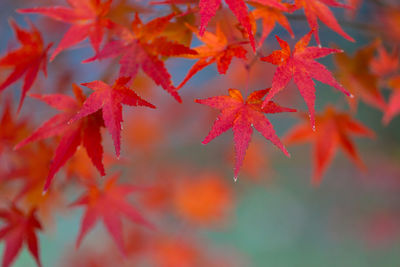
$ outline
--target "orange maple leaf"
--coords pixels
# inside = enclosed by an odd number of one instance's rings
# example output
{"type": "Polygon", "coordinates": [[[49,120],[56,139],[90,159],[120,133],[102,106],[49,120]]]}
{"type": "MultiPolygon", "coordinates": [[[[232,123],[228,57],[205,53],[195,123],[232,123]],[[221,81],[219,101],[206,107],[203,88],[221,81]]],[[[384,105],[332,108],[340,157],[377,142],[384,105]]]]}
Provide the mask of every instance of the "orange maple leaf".
{"type": "Polygon", "coordinates": [[[232,58],[236,57],[242,59],[246,59],[247,51],[240,45],[244,42],[229,43],[227,37],[221,29],[220,25],[218,23],[217,25],[215,34],[206,31],[201,37],[199,33],[196,29],[189,25],[186,26],[192,30],[201,41],[206,44],[200,46],[193,49],[198,53],[195,55],[190,55],[185,57],[196,59],[199,59],[192,67],[187,74],[183,81],[177,86],[177,90],[181,88],[198,72],[211,64],[216,63],[219,74],[225,74],[229,67],[232,60],[232,58]]]}
{"type": "Polygon", "coordinates": [[[289,22],[285,15],[281,12],[285,11],[289,11],[288,6],[277,1],[271,0],[256,0],[248,2],[248,3],[256,8],[250,12],[256,20],[261,19],[262,21],[262,27],[263,27],[260,39],[258,45],[261,46],[270,33],[274,28],[277,22],[290,34],[292,38],[294,38],[294,34],[292,30],[289,22]]]}

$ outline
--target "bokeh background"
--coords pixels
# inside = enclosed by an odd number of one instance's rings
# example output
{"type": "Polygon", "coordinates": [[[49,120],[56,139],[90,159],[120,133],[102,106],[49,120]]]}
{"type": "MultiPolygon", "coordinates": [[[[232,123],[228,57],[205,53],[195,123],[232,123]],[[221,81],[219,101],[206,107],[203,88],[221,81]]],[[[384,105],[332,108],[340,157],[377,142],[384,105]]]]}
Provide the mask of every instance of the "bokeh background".
{"type": "MultiPolygon", "coordinates": [[[[194,103],[193,99],[226,94],[228,88],[246,88],[246,76],[243,62],[235,59],[226,75],[218,75],[214,65],[197,74],[182,90],[183,104],[178,104],[141,73],[132,87],[157,106],[157,110],[126,108],[122,142],[123,152],[120,161],[116,160],[108,133],[104,132],[109,175],[122,171],[122,182],[155,187],[152,193],[137,196],[132,200],[144,216],[156,224],[160,230],[155,233],[124,220],[125,242],[134,255],[126,261],[115,251],[116,247],[103,226],[99,224],[84,241],[79,251],[74,248],[83,209],[71,209],[67,206],[83,191],[78,187],[69,187],[57,209],[53,210],[44,224],[44,231],[40,235],[40,251],[44,267],[59,266],[113,266],[110,262],[124,266],[161,266],[171,257],[187,260],[205,258],[198,266],[212,266],[205,263],[209,261],[218,266],[361,266],[400,266],[400,117],[395,118],[387,127],[382,125],[382,112],[361,102],[355,115],[357,119],[376,132],[376,139],[355,139],[361,156],[367,167],[366,171],[359,171],[340,150],[319,187],[313,187],[310,182],[313,165],[311,144],[288,147],[292,158],[286,158],[281,152],[255,132],[238,181],[233,182],[233,137],[230,131],[205,146],[200,143],[208,132],[217,113],[204,106],[194,103]],[[140,249],[148,243],[157,248],[151,254],[140,249]]],[[[48,67],[49,75],[47,79],[40,75],[32,90],[36,93],[71,92],[71,82],[80,83],[100,79],[111,81],[116,75],[114,60],[85,64],[80,63],[94,53],[86,42],[76,48],[63,52],[48,67]]],[[[354,15],[335,9],[335,14],[343,27],[357,42],[349,42],[321,24],[320,34],[323,46],[337,46],[351,54],[380,36],[388,47],[398,46],[398,39],[384,32],[385,25],[381,16],[388,16],[378,1],[364,0],[354,15]]],[[[64,1],[36,0],[1,0],[0,5],[0,50],[3,54],[10,48],[16,46],[12,31],[7,22],[11,17],[24,26],[27,16],[44,32],[46,41],[58,42],[68,26],[42,17],[16,14],[17,8],[59,4],[64,6],[64,1]]],[[[52,109],[28,97],[18,118],[29,117],[33,128],[56,113],[52,109]]],[[[251,68],[249,90],[263,89],[270,86],[275,66],[260,61],[251,68]]],[[[349,110],[347,103],[342,95],[329,87],[317,82],[317,110],[321,111],[329,102],[344,110],[349,110]]],[[[290,87],[276,97],[278,103],[306,111],[306,106],[292,83],[290,87]]],[[[176,85],[184,78],[193,61],[185,59],[171,59],[166,62],[176,85]]],[[[298,122],[298,118],[285,114],[269,116],[279,136],[284,136],[291,127],[298,122]]],[[[291,44],[310,30],[301,13],[293,15],[290,21],[296,36],[291,44]]],[[[262,52],[266,54],[278,47],[274,35],[290,40],[290,35],[278,26],[268,38],[262,52]]],[[[84,167],[77,175],[94,173],[84,154],[79,152],[74,162],[84,167]]],[[[20,267],[34,266],[34,262],[24,249],[13,266],[20,267]]],[[[12,96],[16,104],[19,97],[21,84],[17,83],[5,91],[1,96],[12,96]]],[[[146,1],[127,1],[137,10],[152,9],[146,1]]],[[[331,56],[320,61],[335,73],[336,69],[331,56]]],[[[71,163],[55,179],[63,180],[71,163]]],[[[383,89],[386,98],[390,91],[383,89]]],[[[193,47],[200,43],[194,39],[193,47]]]]}

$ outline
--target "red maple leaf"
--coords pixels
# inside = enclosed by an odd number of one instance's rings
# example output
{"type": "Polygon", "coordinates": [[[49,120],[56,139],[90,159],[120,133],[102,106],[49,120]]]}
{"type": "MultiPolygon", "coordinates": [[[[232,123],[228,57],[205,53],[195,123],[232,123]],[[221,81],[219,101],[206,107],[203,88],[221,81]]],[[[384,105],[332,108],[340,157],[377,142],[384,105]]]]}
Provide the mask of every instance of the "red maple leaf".
{"type": "Polygon", "coordinates": [[[279,139],[274,130],[272,125],[264,115],[264,113],[294,112],[297,110],[281,107],[270,100],[262,108],[262,99],[271,89],[258,90],[252,93],[244,100],[240,91],[236,89],[229,89],[229,95],[212,97],[205,99],[196,99],[195,102],[206,105],[221,110],[221,112],[208,135],[201,143],[206,144],[213,139],[233,127],[236,159],[234,174],[236,180],[252,135],[253,127],[263,135],[267,139],[283,151],[287,157],[289,154],[279,139]]]}
{"type": "Polygon", "coordinates": [[[48,189],[54,176],[65,163],[75,154],[76,150],[81,143],[84,146],[88,155],[91,159],[93,164],[99,171],[101,175],[105,175],[103,164],[102,165],[103,149],[101,143],[101,139],[100,127],[104,126],[100,111],[74,124],[66,123],[73,117],[83,104],[85,97],[78,86],[73,85],[76,100],[69,96],[60,94],[44,95],[31,95],[34,97],[63,112],[54,116],[44,123],[28,137],[15,146],[15,150],[31,142],[56,136],[62,136],[56,149],[54,157],[50,166],[46,182],[44,188],[44,192],[48,189]]]}
{"type": "Polygon", "coordinates": [[[321,58],[333,53],[340,53],[344,51],[337,49],[314,47],[307,47],[310,42],[312,31],[300,39],[297,43],[293,52],[292,53],[288,44],[277,36],[276,37],[282,49],[274,51],[271,55],[261,58],[261,60],[266,61],[278,66],[274,74],[271,91],[264,100],[264,105],[277,93],[286,87],[290,80],[293,79],[306,103],[309,111],[311,124],[315,128],[315,120],[314,116],[315,112],[315,85],[312,78],[336,88],[350,97],[350,94],[344,87],[337,82],[327,68],[314,60],[317,58],[321,58]]]}
{"type": "Polygon", "coordinates": [[[112,178],[108,179],[102,189],[94,185],[89,185],[87,193],[78,198],[71,206],[85,206],[87,207],[82,219],[81,228],[76,242],[76,246],[79,247],[81,242],[86,235],[95,225],[98,220],[102,219],[105,226],[117,245],[121,253],[125,254],[125,249],[124,245],[122,228],[121,217],[123,215],[133,222],[144,225],[154,230],[154,226],[141,216],[139,212],[126,200],[126,197],[132,193],[141,189],[138,187],[126,184],[120,185],[116,185],[116,182],[120,175],[116,174],[112,178]]]}
{"type": "Polygon", "coordinates": [[[365,166],[361,160],[355,147],[349,135],[373,138],[374,134],[371,130],[352,118],[349,114],[337,111],[332,107],[327,107],[323,114],[316,116],[317,131],[312,131],[306,122],[294,127],[287,135],[284,139],[286,144],[292,144],[308,142],[313,142],[314,146],[313,159],[314,157],[314,173],[312,179],[312,183],[316,185],[320,184],[323,174],[331,163],[336,153],[338,147],[342,148],[346,155],[361,169],[365,169],[365,166]]]}
{"type": "Polygon", "coordinates": [[[34,25],[30,22],[30,31],[24,30],[19,27],[12,18],[9,22],[13,29],[18,40],[22,46],[16,50],[10,51],[3,57],[0,60],[0,67],[14,67],[14,69],[10,75],[0,85],[0,92],[2,91],[25,75],[18,111],[19,111],[25,98],[26,94],[32,86],[40,70],[42,70],[45,75],[47,75],[46,65],[47,59],[47,53],[52,44],[50,43],[46,48],[40,33],[34,25]]]}
{"type": "Polygon", "coordinates": [[[5,221],[6,225],[0,229],[0,239],[3,239],[5,243],[5,250],[3,255],[2,266],[7,267],[11,265],[20,251],[24,242],[28,245],[28,249],[34,258],[38,266],[41,266],[39,254],[39,249],[38,240],[35,232],[42,229],[40,222],[37,219],[35,215],[35,208],[26,214],[19,209],[12,203],[10,209],[0,209],[0,219],[5,221]]]}
{"type": "Polygon", "coordinates": [[[306,17],[311,30],[314,30],[314,35],[318,45],[320,45],[320,41],[318,31],[319,28],[318,21],[319,18],[323,23],[346,39],[353,42],[356,41],[344,31],[339,24],[331,10],[327,7],[329,6],[347,8],[352,8],[344,4],[340,3],[335,0],[295,0],[295,9],[303,8],[306,17]]]}
{"type": "Polygon", "coordinates": [[[49,17],[53,19],[72,24],[72,25],[66,33],[53,53],[49,61],[51,61],[62,51],[79,43],[89,37],[92,46],[95,51],[98,52],[104,33],[104,28],[110,28],[114,24],[108,19],[104,17],[109,11],[112,0],[107,0],[103,2],[100,0],[67,0],[70,7],[59,6],[45,7],[39,7],[23,9],[18,9],[17,12],[22,13],[37,13],[49,17]]]}
{"type": "Polygon", "coordinates": [[[219,74],[225,74],[231,62],[233,57],[241,58],[242,59],[246,59],[247,51],[240,45],[244,42],[238,43],[238,42],[229,44],[227,38],[218,23],[216,29],[216,34],[205,32],[203,36],[199,35],[196,29],[192,28],[190,25],[186,25],[197,35],[197,37],[206,44],[193,49],[198,53],[195,55],[191,55],[186,57],[195,58],[200,58],[192,67],[184,79],[179,85],[176,89],[178,90],[184,86],[195,74],[204,68],[214,63],[216,63],[219,74]]]}
{"type": "Polygon", "coordinates": [[[167,57],[188,54],[196,54],[196,51],[192,50],[184,45],[171,41],[164,37],[159,36],[163,31],[175,14],[170,15],[154,19],[146,24],[143,24],[137,14],[132,25],[132,31],[124,28],[120,28],[120,34],[121,40],[114,40],[107,43],[100,52],[93,57],[82,62],[87,63],[97,59],[100,60],[107,58],[112,58],[121,55],[120,63],[120,77],[130,77],[133,79],[137,74],[140,67],[156,84],[160,86],[169,93],[180,103],[181,99],[171,81],[171,76],[166,68],[164,63],[160,58],[162,55],[167,57]]]}
{"type": "MultiPolygon", "coordinates": [[[[251,45],[255,52],[255,40],[252,31],[252,27],[250,21],[246,4],[243,0],[225,0],[226,3],[231,10],[237,18],[240,23],[244,28],[248,34],[251,45]]],[[[199,2],[200,14],[201,18],[199,32],[201,37],[204,33],[207,25],[211,18],[215,16],[216,12],[221,4],[221,0],[200,0],[199,2]]]]}
{"type": "Polygon", "coordinates": [[[105,125],[111,135],[114,142],[117,158],[120,154],[121,125],[122,121],[122,104],[133,106],[146,106],[151,108],[155,108],[155,106],[142,99],[132,90],[126,86],[130,79],[129,77],[120,77],[115,82],[113,86],[111,86],[101,81],[95,81],[82,84],[94,91],[83,104],[79,112],[69,120],[68,124],[101,110],[105,125]]]}

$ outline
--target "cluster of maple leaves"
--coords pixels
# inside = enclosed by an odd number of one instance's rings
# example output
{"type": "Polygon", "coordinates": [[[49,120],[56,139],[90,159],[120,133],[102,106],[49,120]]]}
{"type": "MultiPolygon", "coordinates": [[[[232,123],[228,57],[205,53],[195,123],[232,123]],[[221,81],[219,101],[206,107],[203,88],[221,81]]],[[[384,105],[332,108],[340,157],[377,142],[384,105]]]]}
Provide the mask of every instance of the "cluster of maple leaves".
{"type": "MultiPolygon", "coordinates": [[[[61,40],[53,40],[56,44],[45,42],[39,29],[29,20],[26,29],[10,18],[10,25],[20,46],[9,50],[0,59],[0,67],[8,71],[8,75],[0,80],[0,92],[21,80],[22,88],[18,109],[14,112],[11,99],[4,100],[0,137],[0,159],[8,165],[0,170],[5,190],[9,189],[10,204],[0,211],[0,218],[6,223],[0,230],[0,237],[5,243],[3,266],[11,266],[24,242],[40,267],[37,232],[43,228],[37,214],[42,217],[50,210],[74,176],[85,177],[85,172],[79,164],[83,146],[91,163],[102,177],[106,175],[105,159],[111,166],[114,157],[104,152],[102,128],[106,128],[114,143],[116,157],[120,158],[123,105],[156,109],[152,101],[141,97],[134,86],[140,70],[178,102],[193,100],[181,98],[179,92],[201,70],[215,63],[219,75],[228,73],[233,59],[242,61],[249,73],[255,61],[276,65],[271,85],[266,84],[262,90],[228,89],[228,94],[195,100],[195,102],[221,111],[202,143],[206,144],[232,127],[235,152],[234,178],[237,179],[251,140],[253,127],[289,157],[289,153],[284,145],[311,141],[314,146],[314,165],[313,183],[320,183],[339,146],[361,169],[365,167],[350,136],[374,137],[374,133],[354,118],[359,100],[384,112],[383,121],[387,125],[400,111],[400,82],[398,48],[394,46],[389,53],[383,41],[377,40],[358,50],[352,58],[340,49],[321,47],[318,20],[347,40],[353,42],[353,38],[342,29],[329,7],[354,10],[361,3],[354,1],[344,4],[334,0],[299,0],[291,1],[269,0],[225,0],[226,4],[236,19],[228,19],[220,0],[172,0],[142,3],[155,8],[149,17],[137,4],[129,5],[127,1],[97,0],[66,0],[66,4],[17,9],[19,14],[36,14],[70,25],[61,40]],[[103,63],[110,59],[118,59],[118,71],[109,75],[116,78],[113,83],[106,82],[107,78],[78,84],[70,83],[74,97],[60,92],[49,94],[29,93],[41,71],[47,77],[47,66],[71,48],[79,46],[88,38],[94,54],[81,62],[90,69],[89,63],[96,61],[103,63]],[[306,104],[309,116],[303,115],[304,123],[296,126],[281,141],[265,114],[288,112],[297,112],[294,108],[281,106],[272,100],[281,90],[286,90],[292,79],[306,104]],[[316,92],[314,79],[343,93],[350,106],[350,112],[337,110],[332,104],[322,113],[315,113],[316,92]],[[22,109],[27,95],[59,111],[34,131],[30,121],[16,118],[22,109]],[[196,60],[182,81],[175,86],[165,63],[167,59],[177,57],[196,60]],[[275,36],[280,48],[267,55],[262,53],[267,39],[278,22],[297,42],[293,47],[281,37],[275,36]],[[303,36],[294,33],[290,25],[290,16],[295,13],[303,14],[309,26],[308,33],[303,36]],[[323,65],[315,60],[333,54],[338,69],[336,77],[323,65]],[[66,171],[66,183],[52,188],[53,181],[63,167],[66,171]],[[382,87],[390,88],[392,92],[387,103],[381,92],[382,87]],[[193,37],[201,44],[192,48],[193,37]],[[81,86],[92,89],[86,96],[81,86]],[[14,189],[14,181],[22,182],[18,189],[14,189]],[[314,37],[317,46],[309,45],[314,37]]],[[[185,184],[169,193],[169,182],[149,188],[117,183],[119,173],[106,180],[103,187],[97,182],[95,174],[89,172],[88,178],[79,178],[79,184],[87,191],[70,206],[86,206],[77,240],[77,246],[100,219],[123,254],[129,254],[124,244],[121,216],[154,230],[155,225],[141,215],[126,198],[137,190],[156,199],[144,201],[149,209],[154,201],[158,204],[175,193],[180,212],[187,217],[201,221],[223,213],[219,208],[228,205],[230,194],[218,178],[206,179],[198,184],[185,184]],[[199,206],[190,196],[213,195],[207,207],[199,206]]],[[[268,45],[275,45],[270,37],[268,45]]]]}

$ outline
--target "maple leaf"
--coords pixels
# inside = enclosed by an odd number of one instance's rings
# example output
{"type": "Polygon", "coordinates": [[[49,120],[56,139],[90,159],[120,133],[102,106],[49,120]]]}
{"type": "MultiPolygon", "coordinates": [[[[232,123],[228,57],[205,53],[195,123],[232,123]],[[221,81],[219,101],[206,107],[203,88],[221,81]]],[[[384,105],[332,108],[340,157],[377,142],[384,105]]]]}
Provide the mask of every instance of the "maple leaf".
{"type": "Polygon", "coordinates": [[[130,79],[129,77],[120,77],[115,82],[113,86],[111,86],[101,81],[95,81],[82,84],[94,91],[83,104],[79,112],[68,121],[68,124],[85,117],[98,111],[101,110],[104,122],[105,125],[112,137],[117,155],[118,158],[120,155],[120,143],[122,116],[122,104],[133,106],[146,106],[151,108],[155,108],[155,106],[142,99],[132,90],[126,86],[130,79]]]}
{"type": "Polygon", "coordinates": [[[299,90],[307,105],[309,112],[311,124],[315,129],[315,85],[312,78],[329,85],[349,96],[351,95],[344,87],[337,82],[326,67],[314,60],[323,57],[333,53],[340,53],[344,51],[337,49],[314,47],[308,47],[311,37],[312,31],[311,31],[296,43],[294,51],[292,53],[287,42],[280,39],[277,35],[276,37],[282,49],[274,51],[268,56],[261,58],[262,61],[266,61],[278,66],[273,76],[272,87],[270,92],[265,99],[263,105],[267,103],[274,95],[286,87],[292,77],[299,90]]]}
{"type": "Polygon", "coordinates": [[[386,110],[386,104],[383,96],[379,88],[379,78],[376,74],[372,73],[368,67],[373,59],[377,44],[376,41],[358,50],[352,57],[344,53],[334,55],[334,61],[338,68],[336,75],[340,82],[356,97],[349,99],[350,106],[354,111],[357,107],[358,101],[360,99],[372,106],[381,110],[386,110]]]}
{"type": "Polygon", "coordinates": [[[23,212],[12,203],[10,209],[0,209],[0,219],[7,223],[0,230],[0,239],[3,239],[5,243],[5,248],[3,256],[2,265],[4,267],[9,267],[19,253],[25,241],[29,251],[31,253],[38,266],[41,266],[38,241],[36,231],[42,229],[40,222],[37,219],[35,213],[35,208],[26,214],[23,212]]]}
{"type": "Polygon", "coordinates": [[[294,38],[294,34],[291,28],[290,24],[288,20],[284,14],[282,14],[282,11],[287,11],[289,10],[287,6],[279,2],[272,0],[257,0],[248,2],[250,5],[254,6],[255,9],[251,11],[252,14],[255,20],[260,19],[262,20],[262,25],[263,29],[261,35],[258,46],[261,46],[270,33],[274,28],[276,23],[278,23],[290,34],[292,38],[294,38]]]}
{"type": "MultiPolygon", "coordinates": [[[[241,25],[243,26],[247,33],[252,47],[255,52],[255,41],[254,36],[252,32],[252,28],[249,17],[247,7],[244,0],[225,0],[225,2],[237,18],[241,25]]],[[[199,35],[202,36],[205,32],[206,27],[211,18],[215,16],[216,12],[221,4],[221,0],[200,0],[199,5],[200,11],[199,11],[201,18],[199,31],[199,35]]]]}
{"type": "Polygon", "coordinates": [[[233,57],[241,58],[242,59],[246,59],[247,51],[240,45],[243,43],[235,43],[229,44],[227,39],[219,24],[217,24],[216,30],[216,34],[205,32],[203,36],[199,35],[198,31],[189,25],[187,25],[205,45],[194,48],[198,55],[191,55],[186,57],[191,58],[200,58],[192,67],[189,71],[184,79],[176,88],[178,90],[184,86],[196,73],[208,66],[216,62],[218,72],[221,74],[225,74],[229,67],[233,57]]]}
{"type": "Polygon", "coordinates": [[[173,13],[168,16],[157,18],[145,24],[143,24],[137,14],[135,20],[132,24],[132,32],[124,28],[120,29],[122,40],[114,40],[107,43],[100,52],[93,57],[82,62],[87,63],[97,59],[100,60],[107,58],[112,58],[121,55],[119,77],[130,77],[133,79],[136,75],[140,67],[156,84],[160,86],[169,93],[180,103],[181,99],[171,81],[171,77],[163,61],[158,57],[163,56],[176,56],[186,54],[196,54],[196,52],[181,44],[169,40],[164,36],[158,37],[168,24],[169,20],[175,16],[173,13]]]}
{"type": "Polygon", "coordinates": [[[351,160],[361,169],[365,169],[365,165],[361,160],[355,147],[350,137],[351,135],[356,136],[373,138],[374,134],[371,130],[352,118],[349,114],[337,111],[332,107],[328,106],[325,110],[323,114],[316,116],[317,131],[312,131],[306,122],[296,126],[284,137],[285,142],[287,145],[308,142],[313,142],[314,173],[313,172],[312,183],[315,185],[319,185],[322,180],[322,176],[332,161],[336,153],[338,147],[340,147],[351,160]]]}
{"type": "Polygon", "coordinates": [[[393,91],[391,95],[390,96],[389,102],[385,111],[383,118],[383,123],[386,125],[398,114],[400,113],[400,76],[398,75],[389,80],[388,83],[390,87],[391,87],[393,91]]]}
{"type": "Polygon", "coordinates": [[[87,193],[78,198],[75,202],[71,204],[72,207],[79,206],[87,206],[86,210],[83,216],[81,227],[75,246],[79,247],[83,239],[86,235],[95,225],[98,220],[102,219],[105,226],[117,245],[122,254],[125,254],[125,249],[123,239],[121,216],[123,215],[133,222],[144,225],[150,229],[154,229],[154,226],[141,216],[139,212],[126,200],[126,197],[132,193],[141,189],[138,187],[126,184],[116,185],[116,182],[119,177],[118,173],[106,181],[104,188],[100,188],[95,185],[89,185],[87,193]]]}
{"type": "Polygon", "coordinates": [[[18,9],[17,12],[22,13],[37,13],[51,18],[60,21],[72,24],[72,25],[66,33],[53,53],[50,59],[50,62],[62,51],[79,43],[89,37],[92,46],[95,51],[98,52],[104,33],[104,28],[111,28],[114,24],[108,19],[104,17],[109,11],[112,0],[107,0],[103,2],[100,0],[66,0],[70,7],[61,6],[43,7],[38,7],[23,9],[18,9]]]}
{"type": "Polygon", "coordinates": [[[100,128],[105,125],[99,112],[91,115],[75,124],[68,124],[67,122],[74,117],[77,112],[83,104],[85,97],[78,86],[73,85],[76,100],[69,96],[60,94],[44,95],[31,95],[34,97],[63,112],[54,116],[44,123],[28,137],[15,146],[15,151],[28,143],[56,136],[62,136],[56,149],[54,157],[51,163],[43,191],[47,191],[55,175],[64,164],[75,154],[76,150],[81,143],[84,146],[88,155],[91,159],[93,164],[99,171],[101,175],[105,175],[102,159],[103,155],[103,149],[101,145],[101,137],[100,128]]]}
{"type": "Polygon", "coordinates": [[[274,130],[272,125],[263,113],[295,112],[297,110],[281,107],[270,100],[262,108],[262,99],[271,89],[258,90],[252,93],[244,100],[240,91],[236,89],[229,89],[229,96],[222,96],[212,97],[205,99],[196,99],[195,102],[206,105],[221,110],[221,112],[208,135],[201,143],[206,144],[213,139],[231,128],[233,129],[234,137],[236,160],[234,171],[234,179],[236,180],[252,135],[253,127],[280,149],[289,158],[289,154],[279,139],[274,130]]]}
{"type": "Polygon", "coordinates": [[[350,41],[355,42],[355,40],[344,31],[339,24],[331,10],[327,7],[329,6],[346,8],[350,8],[352,7],[340,3],[335,0],[295,0],[294,9],[298,9],[303,8],[306,17],[311,30],[314,30],[314,34],[317,44],[320,45],[320,41],[318,31],[319,27],[318,22],[318,18],[327,26],[342,36],[346,39],[350,41]]]}
{"type": "Polygon", "coordinates": [[[393,53],[388,53],[388,52],[385,48],[381,42],[377,49],[378,51],[378,57],[374,58],[370,60],[370,66],[373,73],[379,76],[383,76],[391,74],[397,70],[399,66],[399,47],[395,47],[392,52],[393,53]]]}
{"type": "Polygon", "coordinates": [[[9,22],[18,40],[22,46],[15,50],[8,52],[4,57],[0,58],[0,67],[6,67],[4,68],[14,67],[14,69],[10,75],[0,85],[0,92],[7,88],[9,86],[14,83],[25,74],[22,90],[18,111],[18,113],[21,108],[26,95],[26,94],[33,85],[40,70],[47,76],[47,53],[52,44],[45,47],[41,34],[33,24],[29,22],[30,26],[30,31],[20,28],[14,20],[10,18],[9,22]]]}

